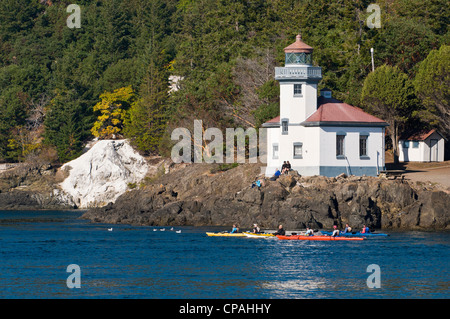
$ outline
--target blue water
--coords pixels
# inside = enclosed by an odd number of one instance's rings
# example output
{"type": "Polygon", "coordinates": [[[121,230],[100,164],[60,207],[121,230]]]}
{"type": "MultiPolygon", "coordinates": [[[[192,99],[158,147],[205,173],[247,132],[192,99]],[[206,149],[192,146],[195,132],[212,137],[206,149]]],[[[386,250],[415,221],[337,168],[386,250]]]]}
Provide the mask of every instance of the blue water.
{"type": "Polygon", "coordinates": [[[169,230],[160,231],[161,227],[95,224],[78,219],[82,212],[41,211],[37,212],[0,212],[0,298],[224,298],[450,298],[450,275],[449,269],[450,253],[450,232],[393,232],[389,237],[368,239],[361,242],[328,242],[286,241],[272,239],[206,237],[205,231],[217,231],[224,228],[174,227],[182,233],[169,230]],[[65,271],[70,264],[79,264],[81,288],[68,289],[66,281],[71,274],[65,271]],[[380,268],[380,288],[369,288],[366,282],[371,273],[367,272],[369,264],[377,264],[380,268]]]}

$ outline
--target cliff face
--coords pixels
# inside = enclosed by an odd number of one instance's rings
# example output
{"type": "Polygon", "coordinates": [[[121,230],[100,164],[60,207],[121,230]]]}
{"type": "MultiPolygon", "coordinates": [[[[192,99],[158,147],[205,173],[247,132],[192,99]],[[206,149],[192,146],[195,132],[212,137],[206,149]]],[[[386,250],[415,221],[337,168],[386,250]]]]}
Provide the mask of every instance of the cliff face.
{"type": "Polygon", "coordinates": [[[63,180],[64,176],[54,167],[47,163],[41,163],[35,162],[33,163],[23,163],[19,165],[14,165],[11,169],[0,171],[0,209],[5,210],[24,210],[47,209],[70,209],[77,208],[71,197],[54,186],[63,180]]]}
{"type": "Polygon", "coordinates": [[[436,189],[426,189],[419,184],[369,177],[346,177],[330,178],[318,176],[312,177],[302,177],[295,174],[280,177],[277,181],[264,180],[264,187],[250,187],[260,174],[260,167],[253,165],[243,165],[225,172],[210,174],[213,165],[201,164],[193,164],[163,176],[158,182],[141,189],[130,191],[119,197],[114,204],[110,203],[104,207],[90,210],[82,216],[96,222],[136,224],[141,225],[192,225],[196,226],[215,225],[227,226],[237,223],[243,228],[250,227],[255,222],[265,228],[273,228],[282,223],[286,229],[301,229],[307,226],[315,228],[331,228],[335,222],[341,227],[347,223],[356,229],[365,224],[372,228],[381,229],[450,229],[448,208],[450,204],[450,196],[447,192],[436,189]]]}
{"type": "Polygon", "coordinates": [[[13,168],[0,170],[0,209],[16,210],[27,209],[52,209],[85,208],[105,205],[110,202],[114,202],[117,197],[128,190],[130,184],[136,185],[145,177],[147,173],[158,168],[158,165],[149,165],[143,157],[136,152],[126,140],[103,140],[98,142],[85,153],[76,159],[63,165],[59,170],[47,163],[28,163],[16,164],[13,168]]]}

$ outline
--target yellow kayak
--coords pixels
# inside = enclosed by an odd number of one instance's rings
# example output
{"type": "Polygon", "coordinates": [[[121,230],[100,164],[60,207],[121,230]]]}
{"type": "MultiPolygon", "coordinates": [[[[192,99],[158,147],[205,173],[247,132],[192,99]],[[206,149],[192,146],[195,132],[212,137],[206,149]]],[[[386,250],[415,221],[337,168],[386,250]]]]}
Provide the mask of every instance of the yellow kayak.
{"type": "Polygon", "coordinates": [[[218,233],[206,232],[206,235],[209,236],[226,237],[244,237],[247,236],[243,233],[232,233],[220,232],[218,233]]]}
{"type": "Polygon", "coordinates": [[[257,233],[247,232],[242,233],[245,234],[246,237],[257,238],[261,238],[276,237],[272,234],[268,233],[257,233]]]}

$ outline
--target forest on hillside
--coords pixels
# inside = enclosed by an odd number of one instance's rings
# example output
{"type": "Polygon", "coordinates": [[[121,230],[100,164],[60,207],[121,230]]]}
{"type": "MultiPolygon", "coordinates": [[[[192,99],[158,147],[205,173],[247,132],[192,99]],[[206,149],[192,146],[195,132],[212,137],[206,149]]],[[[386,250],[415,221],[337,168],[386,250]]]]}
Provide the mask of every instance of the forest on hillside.
{"type": "Polygon", "coordinates": [[[366,9],[376,1],[354,0],[168,0],[1,0],[0,5],[0,162],[17,162],[43,159],[53,162],[64,163],[80,155],[86,143],[94,138],[129,138],[142,153],[168,155],[171,147],[170,132],[176,127],[192,128],[194,119],[201,119],[204,127],[256,127],[279,114],[279,87],[274,78],[274,67],[284,65],[283,48],[295,41],[295,35],[301,32],[304,41],[314,48],[313,63],[322,67],[323,78],[318,87],[332,88],[334,97],[372,113],[391,117],[399,133],[422,127],[436,128],[450,138],[449,88],[450,84],[450,39],[448,27],[450,19],[448,2],[441,0],[376,0],[381,10],[381,28],[370,28],[367,22],[372,13],[366,9]],[[69,28],[67,20],[71,13],[66,10],[71,3],[80,7],[80,27],[69,28]],[[177,78],[179,90],[170,92],[169,80],[177,78]],[[374,62],[376,70],[372,72],[370,48],[374,48],[374,62]]]}

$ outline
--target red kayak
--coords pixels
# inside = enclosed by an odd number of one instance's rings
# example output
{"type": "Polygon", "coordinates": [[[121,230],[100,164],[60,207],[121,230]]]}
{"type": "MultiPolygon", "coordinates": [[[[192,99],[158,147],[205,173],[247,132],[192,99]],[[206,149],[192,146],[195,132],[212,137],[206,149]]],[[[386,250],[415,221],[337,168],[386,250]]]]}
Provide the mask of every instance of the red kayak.
{"type": "Polygon", "coordinates": [[[277,235],[278,239],[285,240],[309,240],[330,241],[335,241],[333,240],[339,241],[343,240],[348,241],[348,240],[355,241],[359,241],[364,240],[364,238],[356,237],[343,237],[323,236],[311,236],[295,235],[287,236],[277,235]]]}

